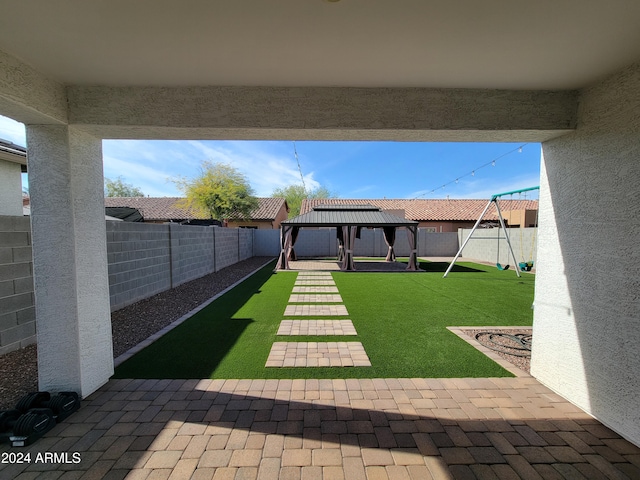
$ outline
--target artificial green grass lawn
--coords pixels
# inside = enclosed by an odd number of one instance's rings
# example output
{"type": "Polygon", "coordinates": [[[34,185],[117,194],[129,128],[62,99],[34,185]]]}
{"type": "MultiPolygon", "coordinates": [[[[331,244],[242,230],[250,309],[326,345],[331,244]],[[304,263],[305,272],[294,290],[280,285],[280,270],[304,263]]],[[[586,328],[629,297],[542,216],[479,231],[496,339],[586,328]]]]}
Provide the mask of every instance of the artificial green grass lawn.
{"type": "MultiPolygon", "coordinates": [[[[458,264],[445,280],[441,277],[447,264],[422,262],[421,266],[426,272],[408,273],[331,272],[357,332],[358,336],[297,337],[276,335],[298,272],[273,272],[274,263],[270,264],[142,351],[116,368],[115,378],[327,378],[485,377],[513,376],[448,330],[446,326],[531,326],[534,276],[526,273],[519,279],[513,271],[500,271],[493,267],[467,263],[458,264]],[[371,361],[372,367],[316,368],[264,368],[265,363],[274,341],[361,341],[371,361]]],[[[316,317],[338,319],[343,317],[316,317]]]]}

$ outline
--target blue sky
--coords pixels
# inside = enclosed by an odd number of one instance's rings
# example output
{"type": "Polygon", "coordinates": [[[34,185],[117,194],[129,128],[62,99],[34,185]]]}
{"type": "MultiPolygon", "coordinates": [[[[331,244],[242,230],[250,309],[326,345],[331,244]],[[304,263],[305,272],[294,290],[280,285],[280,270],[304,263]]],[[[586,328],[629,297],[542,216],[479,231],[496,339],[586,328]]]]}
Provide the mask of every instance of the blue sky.
{"type": "MultiPolygon", "coordinates": [[[[307,188],[326,187],[336,196],[343,198],[472,198],[488,198],[493,194],[539,185],[540,144],[490,143],[352,142],[297,141],[295,145],[307,188]]],[[[139,188],[148,196],[180,196],[171,178],[197,176],[202,161],[230,163],[246,176],[258,196],[270,196],[275,188],[302,183],[294,152],[294,143],[290,141],[150,141],[108,140],[103,142],[104,175],[109,178],[123,177],[124,181],[139,188]]],[[[7,118],[0,116],[0,138],[25,146],[24,126],[7,118]]],[[[527,193],[527,198],[537,198],[536,191],[527,193]]]]}

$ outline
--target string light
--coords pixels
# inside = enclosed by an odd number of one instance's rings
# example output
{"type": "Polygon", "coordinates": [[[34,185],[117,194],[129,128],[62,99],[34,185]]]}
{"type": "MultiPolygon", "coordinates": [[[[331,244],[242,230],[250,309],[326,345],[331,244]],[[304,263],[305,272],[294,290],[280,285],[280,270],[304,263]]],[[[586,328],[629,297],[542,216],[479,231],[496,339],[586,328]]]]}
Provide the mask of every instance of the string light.
{"type": "Polygon", "coordinates": [[[523,148],[528,144],[524,144],[503,154],[479,166],[467,173],[463,175],[461,175],[437,188],[435,188],[428,190],[424,193],[414,198],[415,199],[422,197],[428,194],[433,194],[441,188],[444,189],[447,185],[452,184],[458,184],[461,178],[468,176],[475,177],[475,172],[490,165],[495,168],[497,161],[517,151],[522,154],[523,148]]]}
{"type": "Polygon", "coordinates": [[[306,196],[306,187],[303,174],[301,168],[296,148],[295,141],[293,143],[294,151],[294,155],[297,162],[297,164],[302,182],[303,190],[306,196]]]}

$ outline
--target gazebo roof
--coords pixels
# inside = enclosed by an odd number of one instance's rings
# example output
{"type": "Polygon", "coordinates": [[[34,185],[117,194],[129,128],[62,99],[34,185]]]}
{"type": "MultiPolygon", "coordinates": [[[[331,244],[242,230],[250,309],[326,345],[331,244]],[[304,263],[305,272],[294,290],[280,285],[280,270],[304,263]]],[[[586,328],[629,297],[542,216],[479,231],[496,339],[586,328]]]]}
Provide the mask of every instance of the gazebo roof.
{"type": "Polygon", "coordinates": [[[282,225],[297,227],[319,227],[342,226],[383,227],[388,226],[398,227],[405,226],[417,226],[419,222],[411,220],[383,211],[378,206],[364,205],[320,205],[316,207],[311,211],[288,220],[282,222],[282,225]]]}

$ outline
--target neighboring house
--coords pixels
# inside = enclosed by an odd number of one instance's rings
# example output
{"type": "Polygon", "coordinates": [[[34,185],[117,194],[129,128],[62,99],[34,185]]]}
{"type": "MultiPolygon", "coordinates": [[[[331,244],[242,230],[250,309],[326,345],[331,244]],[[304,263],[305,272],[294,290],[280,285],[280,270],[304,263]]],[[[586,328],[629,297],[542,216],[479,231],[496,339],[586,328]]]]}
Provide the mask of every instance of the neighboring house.
{"type": "MultiPolygon", "coordinates": [[[[409,200],[399,199],[304,199],[301,206],[301,215],[320,205],[354,205],[367,203],[410,220],[419,221],[419,228],[428,228],[435,232],[454,232],[461,228],[471,228],[475,223],[488,203],[488,199],[415,199],[409,200]]],[[[500,200],[500,208],[507,225],[512,227],[521,226],[530,227],[535,225],[537,221],[538,200],[500,200]]],[[[498,216],[493,204],[484,218],[482,223],[487,226],[498,225],[498,216]]]]}
{"type": "Polygon", "coordinates": [[[280,223],[288,218],[289,206],[284,198],[258,198],[260,206],[251,213],[251,218],[247,220],[230,220],[227,222],[229,227],[249,228],[262,229],[280,229],[280,223]]]}
{"type": "Polygon", "coordinates": [[[23,216],[22,189],[22,181],[21,174],[27,171],[27,158],[26,149],[11,142],[0,139],[0,215],[15,216],[23,216]]]}
{"type": "MultiPolygon", "coordinates": [[[[204,225],[219,224],[216,220],[212,220],[206,216],[189,208],[183,208],[178,205],[184,199],[180,197],[105,197],[105,208],[123,207],[135,209],[141,214],[144,222],[149,223],[163,223],[172,222],[176,223],[204,225]]],[[[284,198],[258,198],[259,206],[251,214],[251,218],[245,221],[233,220],[226,222],[226,226],[234,228],[247,228],[276,229],[280,228],[280,222],[287,218],[288,206],[284,198]]]]}

